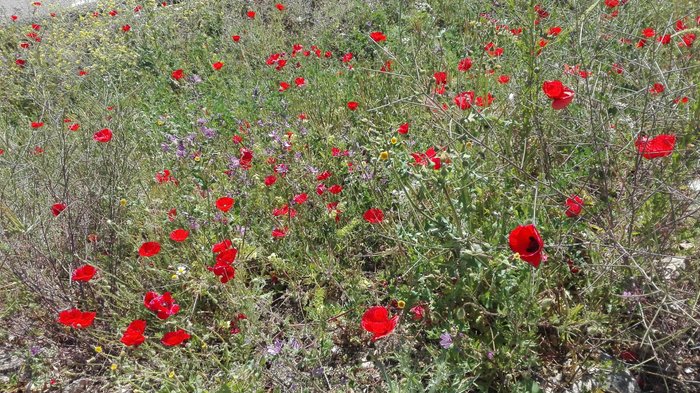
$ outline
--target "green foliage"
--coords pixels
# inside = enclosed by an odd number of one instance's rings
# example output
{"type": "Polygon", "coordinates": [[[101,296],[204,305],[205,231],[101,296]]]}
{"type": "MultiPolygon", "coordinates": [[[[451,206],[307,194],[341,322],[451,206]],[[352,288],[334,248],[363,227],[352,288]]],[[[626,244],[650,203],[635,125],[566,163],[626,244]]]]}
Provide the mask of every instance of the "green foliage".
{"type": "Polygon", "coordinates": [[[698,177],[697,46],[659,45],[652,38],[643,49],[618,42],[620,38],[636,40],[645,26],[673,35],[669,22],[683,17],[673,5],[629,2],[615,19],[602,2],[540,2],[551,15],[539,19],[533,2],[290,1],[281,13],[271,3],[191,0],[165,7],[128,1],[99,3],[100,15],[62,10],[53,18],[39,13],[41,44],[26,38],[31,29],[23,20],[0,28],[0,282],[0,338],[22,336],[11,350],[27,354],[33,345],[47,349],[24,363],[30,373],[12,375],[7,389],[30,383],[39,390],[55,379],[60,387],[81,376],[96,377],[108,392],[124,386],[135,391],[426,391],[541,392],[555,380],[576,381],[596,359],[630,350],[637,353],[639,377],[653,380],[643,367],[653,362],[680,367],[692,357],[684,344],[697,339],[697,190],[688,185],[698,177]],[[549,260],[536,269],[514,256],[507,243],[510,230],[526,222],[538,225],[549,260]],[[372,344],[359,324],[366,307],[386,304],[401,319],[394,333],[372,344]],[[235,278],[223,285],[207,268],[214,265],[211,245],[229,238],[238,250],[235,278]],[[647,161],[633,148],[637,136],[672,133],[678,137],[672,156],[647,161]],[[182,311],[162,322],[142,306],[145,291],[172,292],[182,311]],[[554,111],[542,93],[542,81],[561,78],[577,95],[566,110],[554,111]],[[55,323],[57,311],[74,307],[98,312],[93,327],[72,332],[55,323]],[[118,339],[133,319],[147,319],[146,344],[128,349],[118,339]],[[461,111],[453,105],[453,95],[470,90],[494,103],[461,111]],[[185,328],[193,337],[184,347],[166,348],[158,342],[163,332],[185,328]],[[70,281],[71,271],[86,262],[99,268],[97,279],[85,284],[70,281]],[[564,200],[574,193],[584,198],[584,211],[578,218],[566,218],[564,200]],[[442,166],[416,165],[414,156],[434,147],[442,166]],[[158,240],[162,253],[152,258],[137,257],[141,243],[158,240]],[[286,52],[288,65],[280,71],[265,63],[270,54],[286,52]],[[383,209],[385,221],[374,226],[361,218],[372,207],[383,209]],[[436,94],[434,72],[448,72],[447,94],[436,94]],[[226,194],[236,199],[232,211],[218,212],[214,201],[226,194]],[[278,163],[289,169],[272,187],[263,184],[278,163]],[[115,137],[107,144],[95,143],[92,133],[110,127],[115,137]],[[236,166],[244,146],[255,157],[249,171],[236,166]],[[343,193],[316,195],[318,183],[343,185],[343,193]],[[190,237],[182,244],[167,240],[175,228],[190,229],[190,237]],[[293,45],[318,46],[322,55],[291,54],[293,45]],[[684,257],[687,263],[670,276],[666,256],[684,257]],[[178,181],[159,184],[153,177],[167,168],[178,181]],[[661,81],[667,88],[662,96],[649,95],[649,85],[661,81]],[[272,210],[287,204],[298,212],[274,218],[272,210]],[[471,71],[459,72],[456,64],[467,56],[474,62],[471,71]],[[50,206],[59,201],[69,205],[58,217],[51,216],[50,206]],[[483,48],[490,42],[504,50],[503,56],[491,56],[483,48]],[[575,66],[592,74],[586,78],[563,71],[575,66]],[[374,43],[368,34],[382,30],[388,40],[374,43]],[[271,237],[273,228],[289,228],[283,240],[271,237]],[[309,194],[307,204],[290,203],[300,192],[309,194]],[[407,136],[395,132],[406,121],[411,125],[407,136]],[[554,24],[563,28],[557,37],[546,34],[554,24]],[[416,305],[426,308],[423,318],[413,318],[416,305]],[[348,156],[333,157],[330,149],[349,150],[348,156]],[[319,171],[333,173],[327,181],[316,180],[319,171]],[[293,85],[296,77],[307,79],[304,89],[293,85]],[[258,13],[253,21],[244,15],[251,6],[258,13]],[[346,102],[357,101],[360,109],[349,112],[346,102]],[[170,75],[179,68],[186,74],[180,81],[170,75]],[[17,49],[18,40],[32,43],[30,49],[17,49]],[[354,54],[349,64],[339,60],[345,52],[354,54]],[[622,75],[611,70],[613,63],[625,66],[622,75]],[[239,333],[230,332],[240,312],[239,333]],[[23,69],[14,63],[18,56],[27,61],[23,69]],[[280,93],[281,80],[293,86],[280,93]],[[687,105],[672,102],[689,95],[687,105]],[[440,343],[448,333],[453,344],[440,343]]]}

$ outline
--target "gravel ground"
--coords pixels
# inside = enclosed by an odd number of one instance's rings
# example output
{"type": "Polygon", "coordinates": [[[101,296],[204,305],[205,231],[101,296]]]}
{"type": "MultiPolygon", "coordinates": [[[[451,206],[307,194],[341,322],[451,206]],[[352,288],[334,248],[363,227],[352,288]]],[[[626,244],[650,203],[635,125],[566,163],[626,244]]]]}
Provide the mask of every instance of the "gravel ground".
{"type": "Polygon", "coordinates": [[[56,7],[77,6],[94,2],[94,0],[38,0],[42,3],[42,7],[36,7],[31,4],[37,0],[0,0],[0,15],[8,15],[15,14],[21,16],[28,16],[35,12],[46,13],[50,10],[54,10],[56,7]]]}

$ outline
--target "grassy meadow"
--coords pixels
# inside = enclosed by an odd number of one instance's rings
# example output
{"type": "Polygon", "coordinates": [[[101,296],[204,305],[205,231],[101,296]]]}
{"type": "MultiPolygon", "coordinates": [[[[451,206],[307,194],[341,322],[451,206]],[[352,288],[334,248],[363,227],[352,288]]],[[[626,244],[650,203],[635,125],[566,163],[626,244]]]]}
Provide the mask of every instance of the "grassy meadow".
{"type": "Polygon", "coordinates": [[[187,0],[183,1],[121,0],[72,9],[44,7],[33,15],[3,15],[0,21],[0,391],[123,392],[700,392],[700,63],[700,4],[681,1],[597,0],[426,0],[285,0],[187,0]]]}

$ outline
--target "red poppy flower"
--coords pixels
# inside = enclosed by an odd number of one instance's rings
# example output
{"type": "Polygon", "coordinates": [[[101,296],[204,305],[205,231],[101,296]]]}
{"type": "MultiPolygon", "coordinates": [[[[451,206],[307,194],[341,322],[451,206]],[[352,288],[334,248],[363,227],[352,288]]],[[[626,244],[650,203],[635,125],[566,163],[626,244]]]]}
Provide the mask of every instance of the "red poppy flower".
{"type": "Polygon", "coordinates": [[[212,267],[207,267],[207,269],[215,274],[215,275],[220,277],[220,282],[225,285],[227,282],[235,277],[235,270],[230,264],[223,262],[218,262],[212,267]]]}
{"type": "Polygon", "coordinates": [[[678,44],[679,46],[692,47],[693,44],[696,39],[696,34],[694,33],[686,33],[688,34],[684,34],[681,38],[683,42],[682,42],[678,44]]]}
{"type": "Polygon", "coordinates": [[[225,213],[229,211],[232,207],[234,203],[235,202],[233,198],[229,197],[220,197],[216,202],[216,208],[225,213]]]}
{"type": "Polygon", "coordinates": [[[397,131],[400,134],[404,135],[408,133],[410,124],[409,123],[405,123],[401,125],[400,126],[397,131]]]}
{"type": "Polygon", "coordinates": [[[357,102],[351,101],[347,103],[347,108],[351,110],[351,111],[355,111],[358,107],[359,104],[357,102]]]}
{"type": "Polygon", "coordinates": [[[673,151],[675,145],[676,139],[675,135],[671,134],[662,134],[650,139],[647,137],[639,137],[635,142],[638,152],[646,159],[651,159],[663,157],[670,155],[673,151]]]}
{"type": "Polygon", "coordinates": [[[336,184],[332,186],[327,190],[332,194],[335,195],[343,191],[341,190],[343,189],[341,185],[336,184]]]}
{"type": "Polygon", "coordinates": [[[364,220],[372,224],[375,224],[382,223],[384,218],[384,214],[383,214],[382,210],[381,210],[377,208],[371,208],[366,211],[363,216],[364,220]]]}
{"type": "Polygon", "coordinates": [[[256,14],[253,10],[247,12],[247,17],[250,19],[254,19],[256,15],[256,14]]]}
{"type": "Polygon", "coordinates": [[[147,309],[153,312],[156,312],[158,318],[164,320],[171,316],[176,314],[179,312],[180,306],[174,303],[174,300],[170,292],[166,292],[161,295],[155,292],[151,291],[144,296],[144,304],[147,309]]]}
{"type": "Polygon", "coordinates": [[[542,88],[544,92],[552,101],[551,105],[553,109],[558,110],[564,109],[566,107],[571,103],[576,93],[568,87],[564,86],[561,81],[557,80],[551,81],[544,81],[542,88]]]}
{"type": "Polygon", "coordinates": [[[560,34],[562,30],[562,28],[558,26],[554,26],[549,29],[547,34],[551,36],[556,36],[560,34]]]}
{"type": "Polygon", "coordinates": [[[82,266],[75,269],[72,274],[71,279],[74,281],[87,282],[91,280],[94,276],[96,272],[96,268],[91,265],[87,264],[82,266]]]}
{"type": "Polygon", "coordinates": [[[361,323],[362,328],[373,334],[372,340],[373,342],[392,333],[396,326],[397,325],[399,316],[397,314],[390,319],[387,308],[382,306],[375,306],[370,308],[364,313],[361,323]]]}
{"type": "Polygon", "coordinates": [[[464,58],[463,60],[462,58],[458,64],[458,70],[463,72],[467,72],[472,66],[472,62],[471,58],[464,58]]]}
{"type": "Polygon", "coordinates": [[[509,83],[510,79],[511,78],[507,75],[500,75],[498,79],[498,82],[501,84],[505,84],[509,83]]]}
{"type": "Polygon", "coordinates": [[[181,69],[176,69],[178,70],[174,70],[171,74],[172,78],[178,81],[184,77],[184,71],[181,69]]]}
{"type": "Polygon", "coordinates": [[[215,244],[212,248],[212,252],[216,254],[224,251],[232,246],[232,244],[231,240],[227,239],[215,244]]]}
{"type": "Polygon", "coordinates": [[[654,29],[652,28],[646,28],[642,30],[642,35],[648,38],[650,38],[654,37],[656,33],[654,29]]]}
{"type": "Polygon", "coordinates": [[[161,247],[159,243],[157,242],[144,242],[139,249],[139,255],[143,257],[151,257],[157,255],[160,251],[161,247]]]}
{"type": "Polygon", "coordinates": [[[499,57],[503,54],[504,50],[500,47],[496,47],[494,43],[493,42],[489,42],[485,47],[484,49],[490,57],[499,57]]]}
{"type": "Polygon", "coordinates": [[[435,72],[434,75],[435,83],[438,85],[442,85],[447,84],[447,74],[448,73],[440,71],[442,72],[435,72]]]}
{"type": "Polygon", "coordinates": [[[349,156],[349,150],[341,150],[340,148],[336,147],[332,147],[331,152],[333,157],[336,157],[349,156]]]}
{"type": "Polygon", "coordinates": [[[657,38],[657,41],[664,45],[666,45],[670,43],[671,41],[671,35],[669,34],[665,34],[667,35],[662,35],[657,38]]]}
{"type": "Polygon", "coordinates": [[[51,211],[54,216],[57,216],[68,207],[67,206],[65,203],[59,203],[61,202],[57,203],[56,203],[51,206],[51,211]]]}
{"type": "Polygon", "coordinates": [[[167,169],[163,169],[165,170],[158,172],[155,174],[155,178],[156,182],[160,184],[169,182],[171,181],[176,182],[176,181],[171,175],[171,171],[167,169]]]}
{"type": "Polygon", "coordinates": [[[298,204],[302,204],[306,202],[308,198],[308,195],[305,193],[304,193],[296,195],[293,199],[293,201],[298,204]]]}
{"type": "Polygon", "coordinates": [[[542,238],[533,224],[523,225],[518,226],[509,234],[509,243],[511,250],[519,254],[520,258],[537,268],[541,262],[543,257],[543,250],[544,244],[542,238]]]}
{"type": "Polygon", "coordinates": [[[123,32],[129,32],[131,30],[131,26],[128,24],[126,24],[121,27],[121,28],[123,32]]]}
{"type": "Polygon", "coordinates": [[[474,100],[475,95],[474,91],[469,91],[465,92],[462,92],[456,95],[453,100],[456,105],[462,110],[465,110],[471,108],[472,103],[474,100]]]}
{"type": "Polygon", "coordinates": [[[370,37],[376,42],[386,41],[386,36],[381,32],[377,31],[370,33],[370,37]]]}
{"type": "Polygon", "coordinates": [[[273,209],[273,216],[277,217],[282,216],[289,216],[290,218],[294,218],[298,212],[294,209],[290,209],[288,204],[286,204],[282,206],[283,207],[273,209]]]}
{"type": "Polygon", "coordinates": [[[188,340],[191,336],[187,332],[182,329],[178,329],[177,331],[172,332],[168,332],[164,334],[161,340],[162,344],[169,347],[177,346],[188,340]]]}
{"type": "Polygon", "coordinates": [[[111,130],[107,128],[105,128],[93,134],[93,139],[98,142],[102,143],[106,143],[110,141],[112,139],[112,135],[113,135],[111,130]]]}
{"type": "Polygon", "coordinates": [[[235,248],[228,248],[217,253],[216,258],[216,262],[218,263],[222,263],[231,264],[234,262],[237,255],[237,249],[235,248]]]}
{"type": "Polygon", "coordinates": [[[618,74],[622,74],[624,71],[624,70],[620,64],[614,63],[611,68],[612,68],[612,71],[618,74]]]}
{"type": "Polygon", "coordinates": [[[224,63],[222,62],[216,62],[212,64],[212,67],[213,69],[218,71],[219,70],[223,67],[224,63]]]}
{"type": "Polygon", "coordinates": [[[290,86],[290,84],[286,82],[283,81],[279,83],[279,87],[278,91],[281,92],[283,92],[287,90],[290,86]]]}
{"type": "Polygon", "coordinates": [[[233,41],[237,43],[238,42],[239,42],[241,37],[238,35],[234,35],[231,37],[233,41]]]}
{"type": "Polygon", "coordinates": [[[306,85],[306,83],[305,78],[301,77],[299,77],[295,79],[295,83],[297,87],[302,87],[306,85]]]}
{"type": "Polygon", "coordinates": [[[409,310],[413,315],[413,320],[418,321],[422,320],[424,318],[425,314],[425,306],[421,305],[416,305],[409,310]]]}
{"type": "Polygon", "coordinates": [[[272,234],[273,237],[276,238],[282,238],[286,236],[287,234],[288,229],[286,227],[284,228],[277,228],[273,229],[272,234]]]}
{"type": "Polygon", "coordinates": [[[81,124],[75,123],[70,126],[69,125],[69,130],[74,132],[79,130],[81,124]]]}
{"type": "Polygon", "coordinates": [[[562,82],[558,80],[551,81],[544,81],[542,88],[545,94],[551,99],[556,99],[562,97],[564,93],[564,86],[562,82]]]}
{"type": "Polygon", "coordinates": [[[412,158],[413,156],[414,161],[411,165],[422,166],[426,166],[430,163],[433,163],[433,170],[440,170],[442,161],[439,157],[438,158],[434,147],[430,147],[432,148],[427,149],[425,153],[411,153],[412,158]]]}
{"type": "Polygon", "coordinates": [[[271,176],[267,176],[264,180],[264,184],[269,187],[269,186],[273,185],[277,181],[277,177],[273,175],[269,175],[271,176]]]}
{"type": "Polygon", "coordinates": [[[173,230],[170,234],[170,239],[173,241],[177,242],[181,242],[185,241],[188,237],[189,236],[189,232],[187,230],[183,229],[175,229],[177,230],[173,230]]]}
{"type": "Polygon", "coordinates": [[[167,214],[168,220],[171,222],[173,222],[177,215],[177,211],[174,207],[173,209],[170,209],[167,214]]]}
{"type": "Polygon", "coordinates": [[[613,8],[618,6],[619,4],[619,0],[605,0],[605,5],[609,8],[613,8]]]}
{"type": "Polygon", "coordinates": [[[83,329],[88,327],[92,325],[97,312],[82,312],[76,308],[72,308],[74,309],[61,311],[59,314],[58,322],[64,325],[72,327],[78,329],[83,329]]]}
{"type": "Polygon", "coordinates": [[[285,6],[283,4],[279,3],[278,2],[275,6],[279,11],[283,11],[285,8],[285,6]]]}
{"type": "Polygon", "coordinates": [[[146,340],[144,334],[147,324],[145,320],[133,320],[129,325],[120,340],[124,344],[127,346],[137,346],[141,344],[146,340]]]}
{"type": "Polygon", "coordinates": [[[583,205],[583,199],[576,195],[572,195],[571,197],[567,198],[566,202],[567,208],[566,213],[567,217],[574,217],[578,216],[581,212],[583,205]]]}
{"type": "Polygon", "coordinates": [[[44,126],[44,123],[42,122],[32,122],[31,125],[31,127],[35,129],[40,128],[44,126]]]}
{"type": "Polygon", "coordinates": [[[663,84],[659,83],[654,83],[650,90],[649,90],[651,94],[655,95],[663,93],[665,90],[665,88],[663,84]]]}
{"type": "Polygon", "coordinates": [[[678,31],[684,30],[688,28],[685,24],[683,20],[677,20],[675,23],[675,30],[678,31]]]}

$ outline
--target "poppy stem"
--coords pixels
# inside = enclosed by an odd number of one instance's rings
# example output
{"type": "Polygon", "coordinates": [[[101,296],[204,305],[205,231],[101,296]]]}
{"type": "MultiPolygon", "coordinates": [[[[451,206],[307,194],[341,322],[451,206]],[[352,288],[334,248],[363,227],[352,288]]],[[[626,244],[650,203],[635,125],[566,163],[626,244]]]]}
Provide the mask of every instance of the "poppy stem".
{"type": "Polygon", "coordinates": [[[533,212],[532,221],[533,225],[537,225],[536,216],[537,205],[538,191],[538,185],[535,185],[535,192],[533,204],[533,212]]]}
{"type": "Polygon", "coordinates": [[[462,238],[464,234],[460,218],[445,184],[446,183],[442,182],[442,188],[452,212],[453,217],[455,222],[455,226],[456,226],[459,232],[459,237],[462,238]]]}

